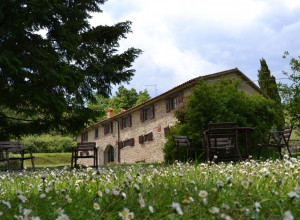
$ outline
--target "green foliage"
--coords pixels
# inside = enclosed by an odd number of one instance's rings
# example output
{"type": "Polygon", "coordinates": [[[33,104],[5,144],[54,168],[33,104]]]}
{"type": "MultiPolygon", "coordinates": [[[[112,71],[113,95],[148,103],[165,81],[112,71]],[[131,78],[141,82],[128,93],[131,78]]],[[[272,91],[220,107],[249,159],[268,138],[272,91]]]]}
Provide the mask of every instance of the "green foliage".
{"type": "Polygon", "coordinates": [[[276,81],[275,77],[271,75],[270,71],[266,62],[264,58],[263,57],[260,61],[261,66],[259,70],[258,71],[259,85],[262,91],[267,95],[273,100],[279,104],[281,103],[281,100],[276,82],[276,81]]]}
{"type": "Polygon", "coordinates": [[[118,51],[119,41],[130,32],[131,21],[121,22],[111,26],[102,26],[92,27],[89,23],[90,13],[101,12],[100,6],[106,1],[102,0],[91,0],[71,1],[67,0],[53,1],[34,0],[22,1],[0,1],[0,118],[0,128],[1,140],[31,134],[40,134],[54,130],[67,133],[76,133],[86,126],[90,119],[96,119],[98,112],[86,107],[86,103],[94,98],[94,90],[98,94],[105,97],[110,95],[112,85],[130,81],[135,71],[131,67],[133,62],[142,51],[131,47],[123,52],[118,51]]]}
{"type": "Polygon", "coordinates": [[[289,123],[293,124],[298,128],[300,128],[300,56],[297,57],[299,58],[290,57],[289,53],[285,52],[284,58],[288,58],[289,56],[290,60],[291,71],[290,73],[286,72],[283,73],[287,76],[288,76],[292,83],[290,84],[281,84],[280,88],[282,96],[284,97],[284,101],[285,109],[286,110],[288,115],[289,123]]]}
{"type": "Polygon", "coordinates": [[[34,153],[46,153],[65,152],[71,152],[72,148],[77,146],[76,145],[76,141],[75,141],[70,137],[66,137],[58,135],[53,136],[49,134],[45,135],[35,136],[29,136],[24,138],[20,141],[24,149],[32,148],[34,153]]]}
{"type": "Polygon", "coordinates": [[[181,155],[176,152],[176,149],[175,144],[172,138],[172,135],[179,135],[192,136],[192,133],[190,128],[188,124],[183,124],[177,123],[176,125],[170,128],[170,131],[166,138],[167,138],[167,140],[165,144],[163,149],[164,153],[164,158],[166,162],[171,163],[177,160],[183,161],[187,159],[183,157],[186,156],[181,154],[181,155]]]}
{"type": "MultiPolygon", "coordinates": [[[[182,135],[187,135],[197,148],[202,148],[203,131],[207,129],[207,124],[211,122],[222,122],[229,121],[236,122],[239,127],[252,127],[256,129],[252,136],[252,146],[259,142],[260,133],[270,130],[272,127],[277,128],[282,128],[282,111],[273,100],[267,99],[260,95],[247,95],[245,92],[238,89],[240,82],[229,79],[221,79],[220,81],[209,84],[201,80],[198,85],[194,87],[192,95],[189,98],[185,106],[178,109],[175,114],[181,125],[189,129],[183,130],[182,135]]],[[[171,139],[167,139],[166,148],[170,148],[171,139]]]]}
{"type": "Polygon", "coordinates": [[[142,103],[150,99],[151,98],[147,90],[137,92],[134,88],[130,89],[126,89],[124,86],[120,86],[117,91],[115,97],[114,95],[111,99],[103,97],[104,96],[95,95],[95,99],[92,103],[91,101],[88,105],[88,108],[90,108],[98,112],[98,116],[96,118],[93,122],[97,122],[102,120],[106,118],[108,108],[113,108],[114,110],[114,114],[116,114],[120,113],[121,109],[122,109],[126,110],[142,103]]]}

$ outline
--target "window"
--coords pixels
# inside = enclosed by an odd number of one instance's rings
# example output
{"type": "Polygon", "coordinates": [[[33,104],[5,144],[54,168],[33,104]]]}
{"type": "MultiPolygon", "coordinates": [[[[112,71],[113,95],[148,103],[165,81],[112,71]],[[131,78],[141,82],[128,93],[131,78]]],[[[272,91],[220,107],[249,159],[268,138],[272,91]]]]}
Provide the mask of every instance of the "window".
{"type": "Polygon", "coordinates": [[[152,105],[144,109],[141,109],[140,111],[140,120],[141,122],[154,118],[154,105],[152,105]]]}
{"type": "Polygon", "coordinates": [[[108,156],[107,160],[108,164],[110,162],[114,162],[114,148],[111,146],[110,146],[107,153],[107,158],[108,156]]]}
{"type": "Polygon", "coordinates": [[[142,144],[149,141],[153,141],[153,133],[152,132],[148,133],[149,134],[139,136],[139,143],[142,144]]]}
{"type": "Polygon", "coordinates": [[[104,135],[106,135],[110,133],[113,133],[113,124],[111,121],[111,123],[104,125],[104,135]]]}
{"type": "Polygon", "coordinates": [[[183,97],[183,92],[180,92],[174,96],[167,99],[166,100],[166,112],[170,112],[172,110],[176,109],[180,103],[183,103],[184,95],[183,97]]]}
{"type": "Polygon", "coordinates": [[[87,142],[88,140],[88,132],[85,132],[81,134],[81,142],[87,142]]]}
{"type": "Polygon", "coordinates": [[[99,134],[98,133],[98,128],[96,128],[95,131],[95,139],[98,138],[99,134]]]}
{"type": "Polygon", "coordinates": [[[122,129],[127,127],[131,127],[132,123],[131,119],[131,115],[127,115],[129,116],[123,117],[121,118],[120,123],[120,128],[122,129]]]}

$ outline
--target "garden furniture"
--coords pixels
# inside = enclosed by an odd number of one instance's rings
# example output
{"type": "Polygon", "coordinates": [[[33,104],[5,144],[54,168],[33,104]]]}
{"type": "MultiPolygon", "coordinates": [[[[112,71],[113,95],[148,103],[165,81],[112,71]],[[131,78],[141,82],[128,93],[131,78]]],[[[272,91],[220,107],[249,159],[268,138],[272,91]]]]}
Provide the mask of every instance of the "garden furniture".
{"type": "Polygon", "coordinates": [[[94,167],[98,167],[98,150],[96,146],[96,142],[83,142],[81,143],[77,143],[77,147],[72,149],[71,168],[75,167],[76,169],[77,165],[77,160],[80,159],[93,159],[93,165],[94,167]],[[74,163],[74,167],[73,165],[74,163]]]}
{"type": "Polygon", "coordinates": [[[272,131],[268,132],[267,142],[265,143],[261,143],[257,145],[259,149],[258,154],[258,160],[260,157],[261,150],[264,146],[266,150],[266,158],[268,158],[268,153],[269,149],[277,149],[280,155],[281,159],[283,158],[282,154],[282,150],[283,148],[287,148],[288,151],[290,156],[292,156],[289,144],[290,139],[293,128],[293,125],[288,125],[290,126],[286,126],[280,131],[272,131]]]}
{"type": "Polygon", "coordinates": [[[192,146],[192,145],[188,139],[187,136],[184,136],[172,135],[172,137],[176,147],[176,153],[180,154],[182,153],[186,154],[186,158],[191,160],[194,154],[194,157],[198,156],[196,154],[199,150],[192,146]]]}
{"type": "Polygon", "coordinates": [[[20,142],[0,142],[0,162],[6,162],[7,164],[8,170],[12,170],[13,161],[16,161],[14,162],[20,161],[21,163],[21,169],[24,169],[24,160],[31,160],[32,165],[32,169],[34,169],[34,158],[35,158],[32,153],[32,149],[28,149],[28,150],[23,149],[20,142]],[[25,152],[29,152],[30,154],[30,156],[26,156],[25,158],[25,152]],[[16,153],[20,153],[20,157],[16,155],[16,153]]]}
{"type": "Polygon", "coordinates": [[[205,147],[206,151],[206,157],[208,161],[212,162],[212,161],[216,155],[216,161],[225,160],[230,160],[228,161],[237,160],[232,152],[235,151],[237,154],[239,160],[242,160],[240,152],[238,146],[238,132],[237,128],[236,123],[232,122],[222,122],[220,123],[208,123],[208,130],[205,131],[203,135],[203,143],[205,147]]]}

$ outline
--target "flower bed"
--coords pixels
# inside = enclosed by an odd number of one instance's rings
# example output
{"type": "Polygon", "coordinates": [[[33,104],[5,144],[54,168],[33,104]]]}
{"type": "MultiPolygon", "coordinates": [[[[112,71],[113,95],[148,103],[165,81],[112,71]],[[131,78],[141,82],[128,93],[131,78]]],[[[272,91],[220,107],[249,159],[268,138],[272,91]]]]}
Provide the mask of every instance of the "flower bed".
{"type": "Polygon", "coordinates": [[[63,169],[44,169],[33,172],[0,173],[0,219],[11,219],[15,217],[21,219],[141,219],[244,219],[300,219],[300,208],[299,188],[300,179],[300,159],[284,157],[284,160],[258,162],[253,160],[236,164],[230,163],[222,163],[210,165],[203,163],[198,165],[177,163],[170,165],[161,164],[149,165],[142,164],[121,166],[117,165],[106,166],[99,169],[89,169],[70,170],[67,166],[63,169]]]}

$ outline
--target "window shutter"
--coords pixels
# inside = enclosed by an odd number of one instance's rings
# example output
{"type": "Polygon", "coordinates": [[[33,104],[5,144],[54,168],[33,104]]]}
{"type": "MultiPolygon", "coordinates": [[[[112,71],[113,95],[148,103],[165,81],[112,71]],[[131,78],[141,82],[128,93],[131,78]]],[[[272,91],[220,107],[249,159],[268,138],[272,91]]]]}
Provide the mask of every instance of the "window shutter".
{"type": "Polygon", "coordinates": [[[148,141],[153,141],[153,133],[151,131],[148,135],[148,141]]]}
{"type": "Polygon", "coordinates": [[[144,109],[140,110],[140,121],[143,122],[144,120],[144,110],[142,110],[144,109]]]}
{"type": "Polygon", "coordinates": [[[135,143],[134,138],[131,138],[130,142],[130,146],[134,146],[134,141],[135,143]]]}
{"type": "Polygon", "coordinates": [[[169,134],[170,132],[170,127],[166,127],[165,126],[164,131],[165,136],[169,134]]]}
{"type": "Polygon", "coordinates": [[[113,133],[113,122],[111,122],[111,133],[113,133]]]}
{"type": "Polygon", "coordinates": [[[129,127],[133,126],[132,125],[132,119],[130,114],[129,116],[129,127]]]}
{"type": "Polygon", "coordinates": [[[167,113],[170,112],[171,108],[170,110],[170,99],[168,99],[170,98],[166,99],[166,111],[167,113]]]}
{"type": "Polygon", "coordinates": [[[120,141],[118,144],[119,144],[119,149],[122,149],[124,144],[124,143],[120,141]]]}
{"type": "Polygon", "coordinates": [[[123,129],[123,119],[122,117],[119,121],[120,125],[120,129],[123,129]]]}
{"type": "Polygon", "coordinates": [[[142,144],[144,143],[144,136],[142,135],[140,136],[139,137],[139,143],[142,144]]]}
{"type": "Polygon", "coordinates": [[[154,105],[153,105],[151,106],[150,107],[150,118],[154,118],[154,105]]]}

